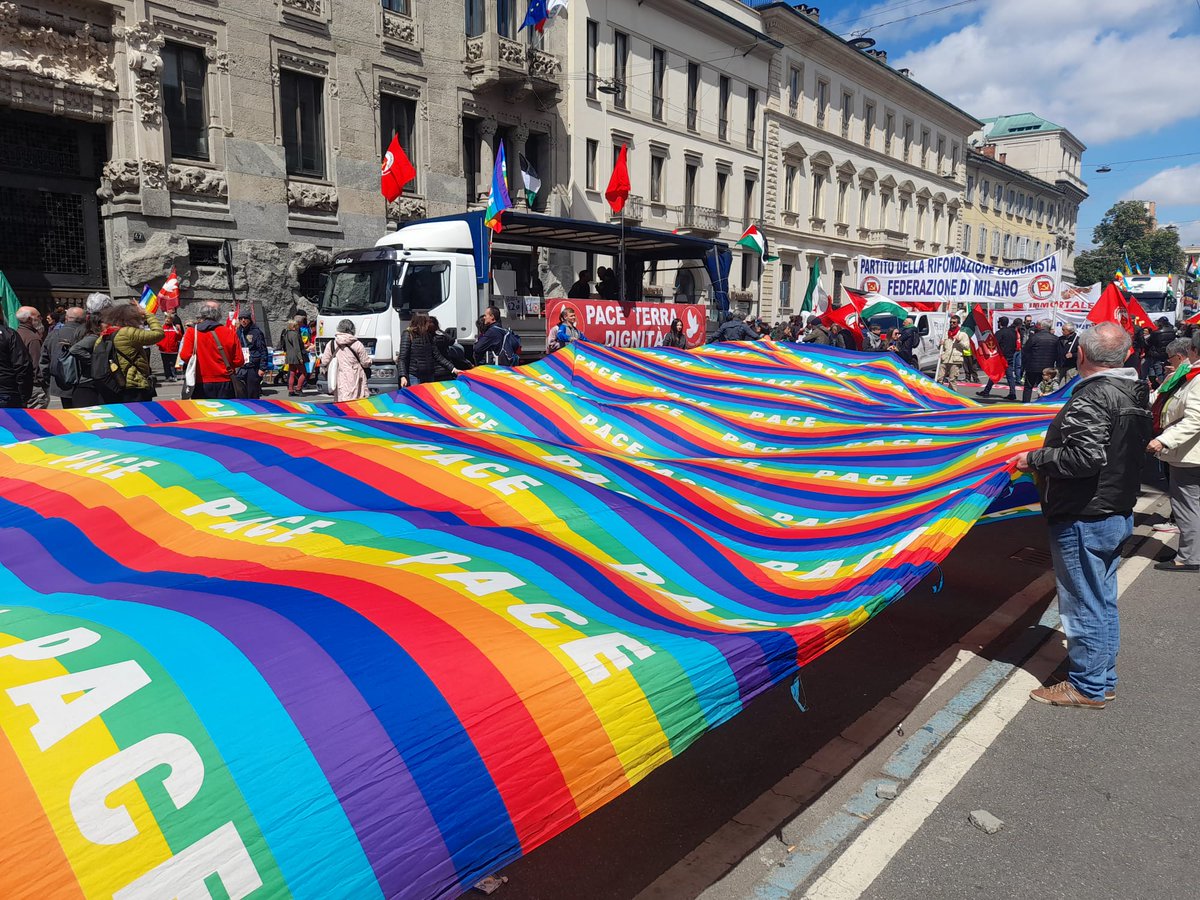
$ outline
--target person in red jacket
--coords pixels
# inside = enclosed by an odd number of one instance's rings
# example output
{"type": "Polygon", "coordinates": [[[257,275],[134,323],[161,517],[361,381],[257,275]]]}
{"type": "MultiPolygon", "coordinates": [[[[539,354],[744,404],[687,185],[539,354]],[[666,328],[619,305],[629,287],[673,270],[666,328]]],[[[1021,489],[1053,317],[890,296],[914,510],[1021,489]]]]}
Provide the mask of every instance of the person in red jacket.
{"type": "Polygon", "coordinates": [[[191,397],[198,399],[234,399],[236,395],[233,384],[236,371],[244,362],[241,346],[234,329],[223,323],[219,303],[209,302],[202,307],[198,323],[186,330],[179,355],[179,362],[184,365],[195,355],[197,361],[194,388],[191,397]]]}
{"type": "Polygon", "coordinates": [[[164,372],[164,378],[167,382],[176,380],[176,359],[179,351],[183,330],[178,316],[173,313],[168,313],[164,318],[164,337],[158,344],[164,372]]]}

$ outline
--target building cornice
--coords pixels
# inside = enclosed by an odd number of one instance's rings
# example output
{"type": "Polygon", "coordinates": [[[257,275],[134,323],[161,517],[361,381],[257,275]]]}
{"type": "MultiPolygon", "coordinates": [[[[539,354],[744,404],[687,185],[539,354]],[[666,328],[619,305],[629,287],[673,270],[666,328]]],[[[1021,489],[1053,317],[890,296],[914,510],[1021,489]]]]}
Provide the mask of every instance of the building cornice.
{"type": "Polygon", "coordinates": [[[824,44],[847,61],[854,60],[850,65],[857,66],[859,71],[882,76],[897,93],[906,92],[919,100],[932,101],[943,111],[959,118],[964,134],[968,135],[984,126],[983,122],[913,79],[904,76],[887,64],[850,46],[843,38],[783,1],[757,8],[768,32],[778,29],[806,42],[805,50],[811,52],[814,31],[817,39],[825,39],[824,44]]]}

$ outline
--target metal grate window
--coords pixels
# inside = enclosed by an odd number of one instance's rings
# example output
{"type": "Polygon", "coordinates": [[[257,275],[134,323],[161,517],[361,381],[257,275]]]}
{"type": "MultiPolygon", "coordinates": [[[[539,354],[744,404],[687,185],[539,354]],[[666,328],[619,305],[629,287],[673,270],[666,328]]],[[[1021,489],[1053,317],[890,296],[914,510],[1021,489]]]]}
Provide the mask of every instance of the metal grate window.
{"type": "Polygon", "coordinates": [[[0,270],[27,270],[58,274],[89,275],[87,259],[87,231],[84,213],[84,201],[82,195],[11,187],[0,187],[0,232],[6,236],[0,243],[0,270]]]}
{"type": "Polygon", "coordinates": [[[10,170],[79,176],[81,172],[80,148],[78,136],[70,129],[44,126],[30,122],[26,117],[15,121],[13,117],[0,115],[0,166],[10,170]]]}
{"type": "Polygon", "coordinates": [[[220,267],[220,244],[214,243],[189,242],[189,261],[192,268],[205,267],[220,267]]]}

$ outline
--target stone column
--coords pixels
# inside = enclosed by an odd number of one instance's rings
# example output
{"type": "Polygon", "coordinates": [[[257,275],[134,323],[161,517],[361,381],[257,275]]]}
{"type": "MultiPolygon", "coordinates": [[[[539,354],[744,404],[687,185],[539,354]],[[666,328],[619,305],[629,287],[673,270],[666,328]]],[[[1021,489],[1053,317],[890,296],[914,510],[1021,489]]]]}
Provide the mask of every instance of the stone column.
{"type": "Polygon", "coordinates": [[[490,189],[496,152],[496,139],[497,123],[494,117],[489,117],[479,122],[478,133],[480,141],[480,180],[478,187],[485,195],[490,189]]]}
{"type": "Polygon", "coordinates": [[[524,154],[529,135],[529,128],[523,123],[516,126],[512,132],[513,142],[513,155],[509,162],[510,194],[513,194],[513,186],[516,185],[516,195],[513,196],[513,208],[528,209],[524,188],[524,181],[520,171],[520,158],[524,154]]]}

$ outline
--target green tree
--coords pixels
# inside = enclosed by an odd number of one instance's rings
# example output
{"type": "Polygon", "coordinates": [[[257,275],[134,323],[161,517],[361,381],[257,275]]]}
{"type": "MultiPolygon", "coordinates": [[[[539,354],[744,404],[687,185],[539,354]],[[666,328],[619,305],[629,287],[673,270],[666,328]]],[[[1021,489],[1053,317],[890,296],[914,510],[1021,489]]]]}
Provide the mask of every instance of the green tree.
{"type": "Polygon", "coordinates": [[[1146,274],[1151,268],[1159,275],[1182,273],[1185,262],[1177,231],[1170,228],[1155,228],[1143,203],[1136,201],[1121,201],[1110,208],[1093,232],[1094,249],[1081,252],[1076,256],[1075,269],[1077,283],[1084,286],[1100,282],[1105,284],[1112,281],[1117,270],[1123,267],[1126,253],[1131,264],[1139,265],[1146,274]]]}

